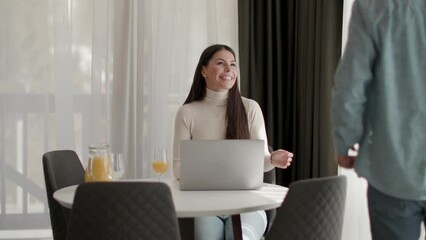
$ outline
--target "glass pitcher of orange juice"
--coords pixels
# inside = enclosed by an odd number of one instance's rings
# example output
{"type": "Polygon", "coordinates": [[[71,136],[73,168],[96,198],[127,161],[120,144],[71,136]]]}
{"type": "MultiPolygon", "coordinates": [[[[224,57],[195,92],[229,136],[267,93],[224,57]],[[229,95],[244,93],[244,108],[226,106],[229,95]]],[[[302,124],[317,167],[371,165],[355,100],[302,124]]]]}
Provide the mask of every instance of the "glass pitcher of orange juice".
{"type": "Polygon", "coordinates": [[[88,164],[85,173],[85,182],[100,181],[112,181],[109,159],[109,150],[108,152],[109,144],[96,144],[89,146],[89,151],[88,164]]]}

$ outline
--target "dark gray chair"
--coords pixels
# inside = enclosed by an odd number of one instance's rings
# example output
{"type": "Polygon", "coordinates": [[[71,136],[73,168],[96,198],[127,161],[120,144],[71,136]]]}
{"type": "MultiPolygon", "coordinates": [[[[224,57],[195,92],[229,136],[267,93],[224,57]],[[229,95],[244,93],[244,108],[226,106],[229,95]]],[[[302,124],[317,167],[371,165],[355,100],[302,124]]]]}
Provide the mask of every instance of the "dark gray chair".
{"type": "Polygon", "coordinates": [[[165,183],[159,182],[92,182],[79,185],[74,200],[67,239],[72,240],[113,240],[122,239],[131,240],[135,239],[146,240],[175,240],[180,238],[178,222],[170,189],[165,183]]]}
{"type": "Polygon", "coordinates": [[[77,154],[71,150],[59,150],[45,153],[42,157],[44,174],[49,211],[54,240],[62,240],[66,239],[67,231],[67,224],[70,214],[70,209],[61,206],[53,197],[53,193],[58,189],[73,185],[79,184],[84,182],[84,169],[77,154]]]}
{"type": "Polygon", "coordinates": [[[321,178],[303,180],[292,183],[289,187],[289,191],[281,207],[277,209],[277,214],[273,224],[269,232],[266,236],[267,240],[275,240],[279,239],[294,240],[308,240],[312,239],[319,240],[340,240],[342,231],[344,210],[346,195],[346,176],[334,176],[321,178]]]}
{"type": "MultiPolygon", "coordinates": [[[[276,184],[276,170],[275,168],[267,172],[264,172],[263,182],[265,183],[276,184]]],[[[267,216],[267,226],[265,232],[266,235],[269,231],[276,216],[276,209],[266,210],[265,212],[267,216]]],[[[270,145],[269,147],[269,152],[272,153],[273,151],[273,149],[270,145]]]]}

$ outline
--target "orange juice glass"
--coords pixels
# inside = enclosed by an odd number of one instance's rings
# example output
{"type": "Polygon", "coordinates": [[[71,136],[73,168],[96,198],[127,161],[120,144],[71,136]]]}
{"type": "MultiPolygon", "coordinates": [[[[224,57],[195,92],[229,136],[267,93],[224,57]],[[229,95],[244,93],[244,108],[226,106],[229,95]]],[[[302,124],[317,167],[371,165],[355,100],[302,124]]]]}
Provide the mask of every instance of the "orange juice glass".
{"type": "Polygon", "coordinates": [[[157,148],[153,150],[152,167],[155,173],[158,175],[160,181],[162,175],[167,172],[168,167],[167,154],[167,150],[164,148],[157,148]]]}
{"type": "Polygon", "coordinates": [[[157,174],[163,174],[167,171],[168,167],[168,166],[167,162],[161,161],[155,161],[155,159],[152,163],[152,166],[154,170],[157,174]]]}

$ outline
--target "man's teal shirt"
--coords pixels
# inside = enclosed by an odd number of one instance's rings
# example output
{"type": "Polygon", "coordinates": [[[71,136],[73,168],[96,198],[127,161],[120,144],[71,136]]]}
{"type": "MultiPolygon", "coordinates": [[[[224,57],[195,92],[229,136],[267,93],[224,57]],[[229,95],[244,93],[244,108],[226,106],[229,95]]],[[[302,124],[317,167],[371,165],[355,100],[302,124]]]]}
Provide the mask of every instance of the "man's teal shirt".
{"type": "Polygon", "coordinates": [[[426,11],[425,0],[357,0],[354,4],[346,49],[336,72],[333,96],[333,115],[334,137],[337,154],[346,155],[349,148],[360,142],[360,151],[354,168],[360,176],[366,178],[369,184],[386,194],[399,198],[417,200],[426,200],[426,11]]]}

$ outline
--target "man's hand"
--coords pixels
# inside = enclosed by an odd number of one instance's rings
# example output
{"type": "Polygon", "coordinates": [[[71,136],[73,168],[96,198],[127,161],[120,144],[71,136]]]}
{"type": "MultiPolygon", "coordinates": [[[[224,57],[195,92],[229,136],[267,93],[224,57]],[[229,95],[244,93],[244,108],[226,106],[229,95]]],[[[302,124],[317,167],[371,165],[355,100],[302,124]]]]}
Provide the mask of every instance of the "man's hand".
{"type": "Polygon", "coordinates": [[[351,169],[353,168],[356,160],[356,157],[350,156],[337,156],[336,159],[337,164],[342,167],[344,168],[351,169]]]}

